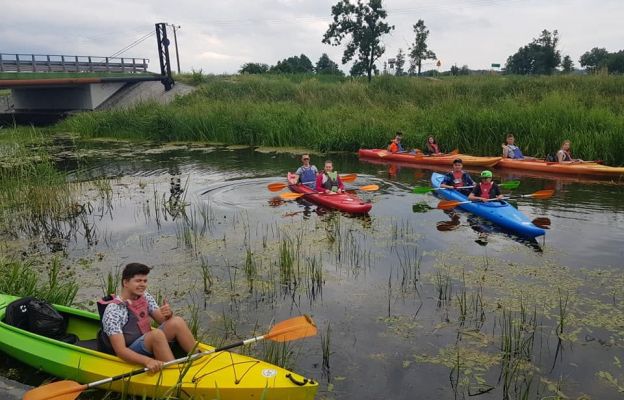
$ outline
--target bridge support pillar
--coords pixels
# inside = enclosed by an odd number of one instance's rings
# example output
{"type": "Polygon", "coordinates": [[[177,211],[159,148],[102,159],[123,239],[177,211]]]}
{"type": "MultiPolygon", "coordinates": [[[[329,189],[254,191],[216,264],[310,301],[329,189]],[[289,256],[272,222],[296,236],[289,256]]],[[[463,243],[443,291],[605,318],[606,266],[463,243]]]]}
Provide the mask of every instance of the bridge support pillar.
{"type": "Polygon", "coordinates": [[[42,110],[66,111],[69,110],[94,110],[124,86],[125,82],[112,82],[108,83],[97,83],[67,86],[12,88],[12,97],[15,111],[42,110]]]}

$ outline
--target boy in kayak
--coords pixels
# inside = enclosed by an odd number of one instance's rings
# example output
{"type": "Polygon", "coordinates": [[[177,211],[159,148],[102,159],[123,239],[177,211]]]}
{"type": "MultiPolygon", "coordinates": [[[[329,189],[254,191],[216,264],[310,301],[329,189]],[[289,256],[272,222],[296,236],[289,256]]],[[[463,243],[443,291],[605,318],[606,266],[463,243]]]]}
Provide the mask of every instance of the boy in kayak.
{"type": "Polygon", "coordinates": [[[456,189],[460,192],[467,195],[472,191],[470,190],[475,184],[475,182],[467,172],[463,171],[463,160],[458,158],[453,161],[453,170],[445,175],[444,180],[441,182],[440,187],[450,189],[463,187],[463,189],[456,189]]]}
{"type": "Polygon", "coordinates": [[[324,171],[317,175],[316,182],[316,191],[320,193],[331,194],[342,193],[344,189],[344,186],[337,172],[333,170],[333,162],[329,160],[325,161],[324,171]]]}
{"type": "Polygon", "coordinates": [[[502,144],[503,152],[503,158],[517,159],[521,160],[525,158],[521,151],[519,147],[515,145],[515,139],[514,135],[510,133],[506,137],[506,144],[502,144]]]}
{"type": "Polygon", "coordinates": [[[402,136],[402,132],[397,132],[394,139],[393,139],[388,147],[388,151],[392,153],[406,153],[406,151],[401,144],[402,136]]]}
{"type": "Polygon", "coordinates": [[[475,186],[470,194],[469,193],[468,199],[472,201],[488,201],[494,199],[501,200],[503,197],[497,184],[492,181],[493,174],[490,170],[486,170],[481,172],[480,176],[481,182],[475,186]]]}
{"type": "Polygon", "coordinates": [[[161,370],[164,362],[174,360],[174,356],[168,343],[176,341],[185,352],[190,353],[195,348],[196,342],[185,321],[180,317],[174,316],[170,307],[167,302],[159,308],[154,297],[147,292],[147,276],[151,270],[148,266],[138,263],[131,263],[126,265],[122,273],[122,289],[120,295],[113,298],[106,307],[101,320],[102,329],[98,335],[98,346],[100,350],[116,355],[126,362],[143,365],[152,372],[161,370]],[[160,325],[158,329],[151,329],[151,322],[150,317],[160,325]]]}
{"type": "Polygon", "coordinates": [[[316,184],[316,180],[318,172],[316,166],[310,164],[310,154],[302,154],[302,161],[303,165],[299,167],[295,173],[296,177],[295,182],[290,183],[300,183],[314,190],[316,184]]]}

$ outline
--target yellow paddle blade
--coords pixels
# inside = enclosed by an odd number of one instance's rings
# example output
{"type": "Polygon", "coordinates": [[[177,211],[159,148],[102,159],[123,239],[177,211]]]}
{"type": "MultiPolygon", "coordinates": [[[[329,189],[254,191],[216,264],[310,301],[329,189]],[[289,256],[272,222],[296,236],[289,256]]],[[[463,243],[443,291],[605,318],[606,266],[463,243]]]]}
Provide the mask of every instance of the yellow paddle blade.
{"type": "Polygon", "coordinates": [[[40,386],[29,391],[24,394],[23,400],[75,400],[80,394],[80,393],[87,389],[87,385],[82,385],[75,381],[63,380],[40,386]]]}
{"type": "Polygon", "coordinates": [[[301,339],[307,337],[316,335],[317,331],[317,327],[309,315],[304,315],[296,317],[278,323],[272,327],[268,334],[264,335],[266,339],[281,342],[291,341],[301,339]]]}
{"type": "Polygon", "coordinates": [[[533,193],[529,195],[525,195],[525,197],[531,197],[535,198],[544,199],[552,197],[555,192],[556,191],[552,189],[548,189],[546,190],[541,190],[533,193]]]}
{"type": "Polygon", "coordinates": [[[368,191],[375,191],[379,190],[379,186],[374,184],[372,184],[370,185],[362,186],[358,188],[359,190],[368,191]]]}
{"type": "Polygon", "coordinates": [[[352,182],[356,180],[357,176],[357,174],[348,174],[344,175],[341,175],[340,177],[343,182],[352,182]]]}
{"type": "Polygon", "coordinates": [[[306,194],[301,193],[297,193],[289,192],[291,193],[286,193],[280,194],[280,196],[279,197],[284,200],[294,200],[299,198],[305,195],[306,194]]]}
{"type": "Polygon", "coordinates": [[[459,154],[459,150],[458,149],[454,149],[454,150],[447,154],[450,155],[455,155],[459,154]]]}
{"type": "Polygon", "coordinates": [[[272,191],[270,192],[276,192],[285,189],[288,185],[284,183],[271,183],[267,185],[268,190],[272,191]]]}

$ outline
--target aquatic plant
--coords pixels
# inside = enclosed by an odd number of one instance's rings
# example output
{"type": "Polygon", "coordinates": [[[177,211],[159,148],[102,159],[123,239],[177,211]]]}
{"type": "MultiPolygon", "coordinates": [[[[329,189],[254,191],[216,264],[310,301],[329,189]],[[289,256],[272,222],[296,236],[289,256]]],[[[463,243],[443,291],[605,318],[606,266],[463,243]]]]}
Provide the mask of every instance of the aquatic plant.
{"type": "Polygon", "coordinates": [[[404,141],[414,147],[421,147],[429,134],[434,134],[445,149],[459,148],[463,152],[481,155],[498,154],[506,132],[513,131],[526,154],[540,156],[556,151],[564,138],[571,139],[579,157],[586,159],[603,159],[610,164],[624,164],[624,155],[612,149],[621,148],[624,123],[620,117],[623,108],[624,77],[592,75],[539,77],[493,76],[450,77],[431,80],[406,77],[383,76],[370,84],[358,79],[338,80],[323,80],[318,77],[254,76],[211,77],[194,92],[169,105],[146,103],[133,109],[78,114],[59,124],[54,130],[78,132],[87,137],[115,137],[165,140],[195,140],[266,146],[311,146],[320,151],[346,150],[355,151],[361,147],[375,148],[386,145],[389,133],[399,129],[405,132],[404,141]]]}

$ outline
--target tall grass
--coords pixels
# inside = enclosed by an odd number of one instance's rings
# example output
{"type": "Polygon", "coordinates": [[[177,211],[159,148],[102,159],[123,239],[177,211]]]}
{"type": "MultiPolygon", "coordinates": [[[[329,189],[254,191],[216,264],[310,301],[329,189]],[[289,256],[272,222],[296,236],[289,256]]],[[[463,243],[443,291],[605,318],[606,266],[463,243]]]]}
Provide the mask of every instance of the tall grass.
{"type": "Polygon", "coordinates": [[[516,77],[512,76],[454,77],[438,80],[388,76],[375,79],[371,84],[351,79],[319,79],[315,77],[228,76],[207,78],[193,94],[180,98],[172,105],[144,104],[134,109],[80,114],[61,123],[55,129],[76,131],[86,136],[131,137],[159,140],[202,140],[251,145],[312,147],[322,151],[337,150],[355,151],[360,147],[385,147],[393,131],[401,130],[405,133],[404,141],[408,146],[421,147],[429,134],[435,135],[444,149],[458,148],[464,152],[485,155],[500,154],[505,132],[515,132],[518,143],[526,154],[541,156],[557,150],[563,139],[572,139],[574,154],[586,159],[602,159],[611,164],[624,164],[623,140],[624,122],[624,77],[598,76],[516,77]]]}
{"type": "Polygon", "coordinates": [[[78,290],[78,284],[67,277],[60,275],[60,263],[58,259],[54,259],[51,264],[47,269],[48,274],[47,279],[43,279],[38,271],[32,264],[19,261],[4,259],[0,259],[0,293],[4,293],[15,296],[23,297],[30,296],[56,304],[67,305],[71,305],[78,290]]]}

